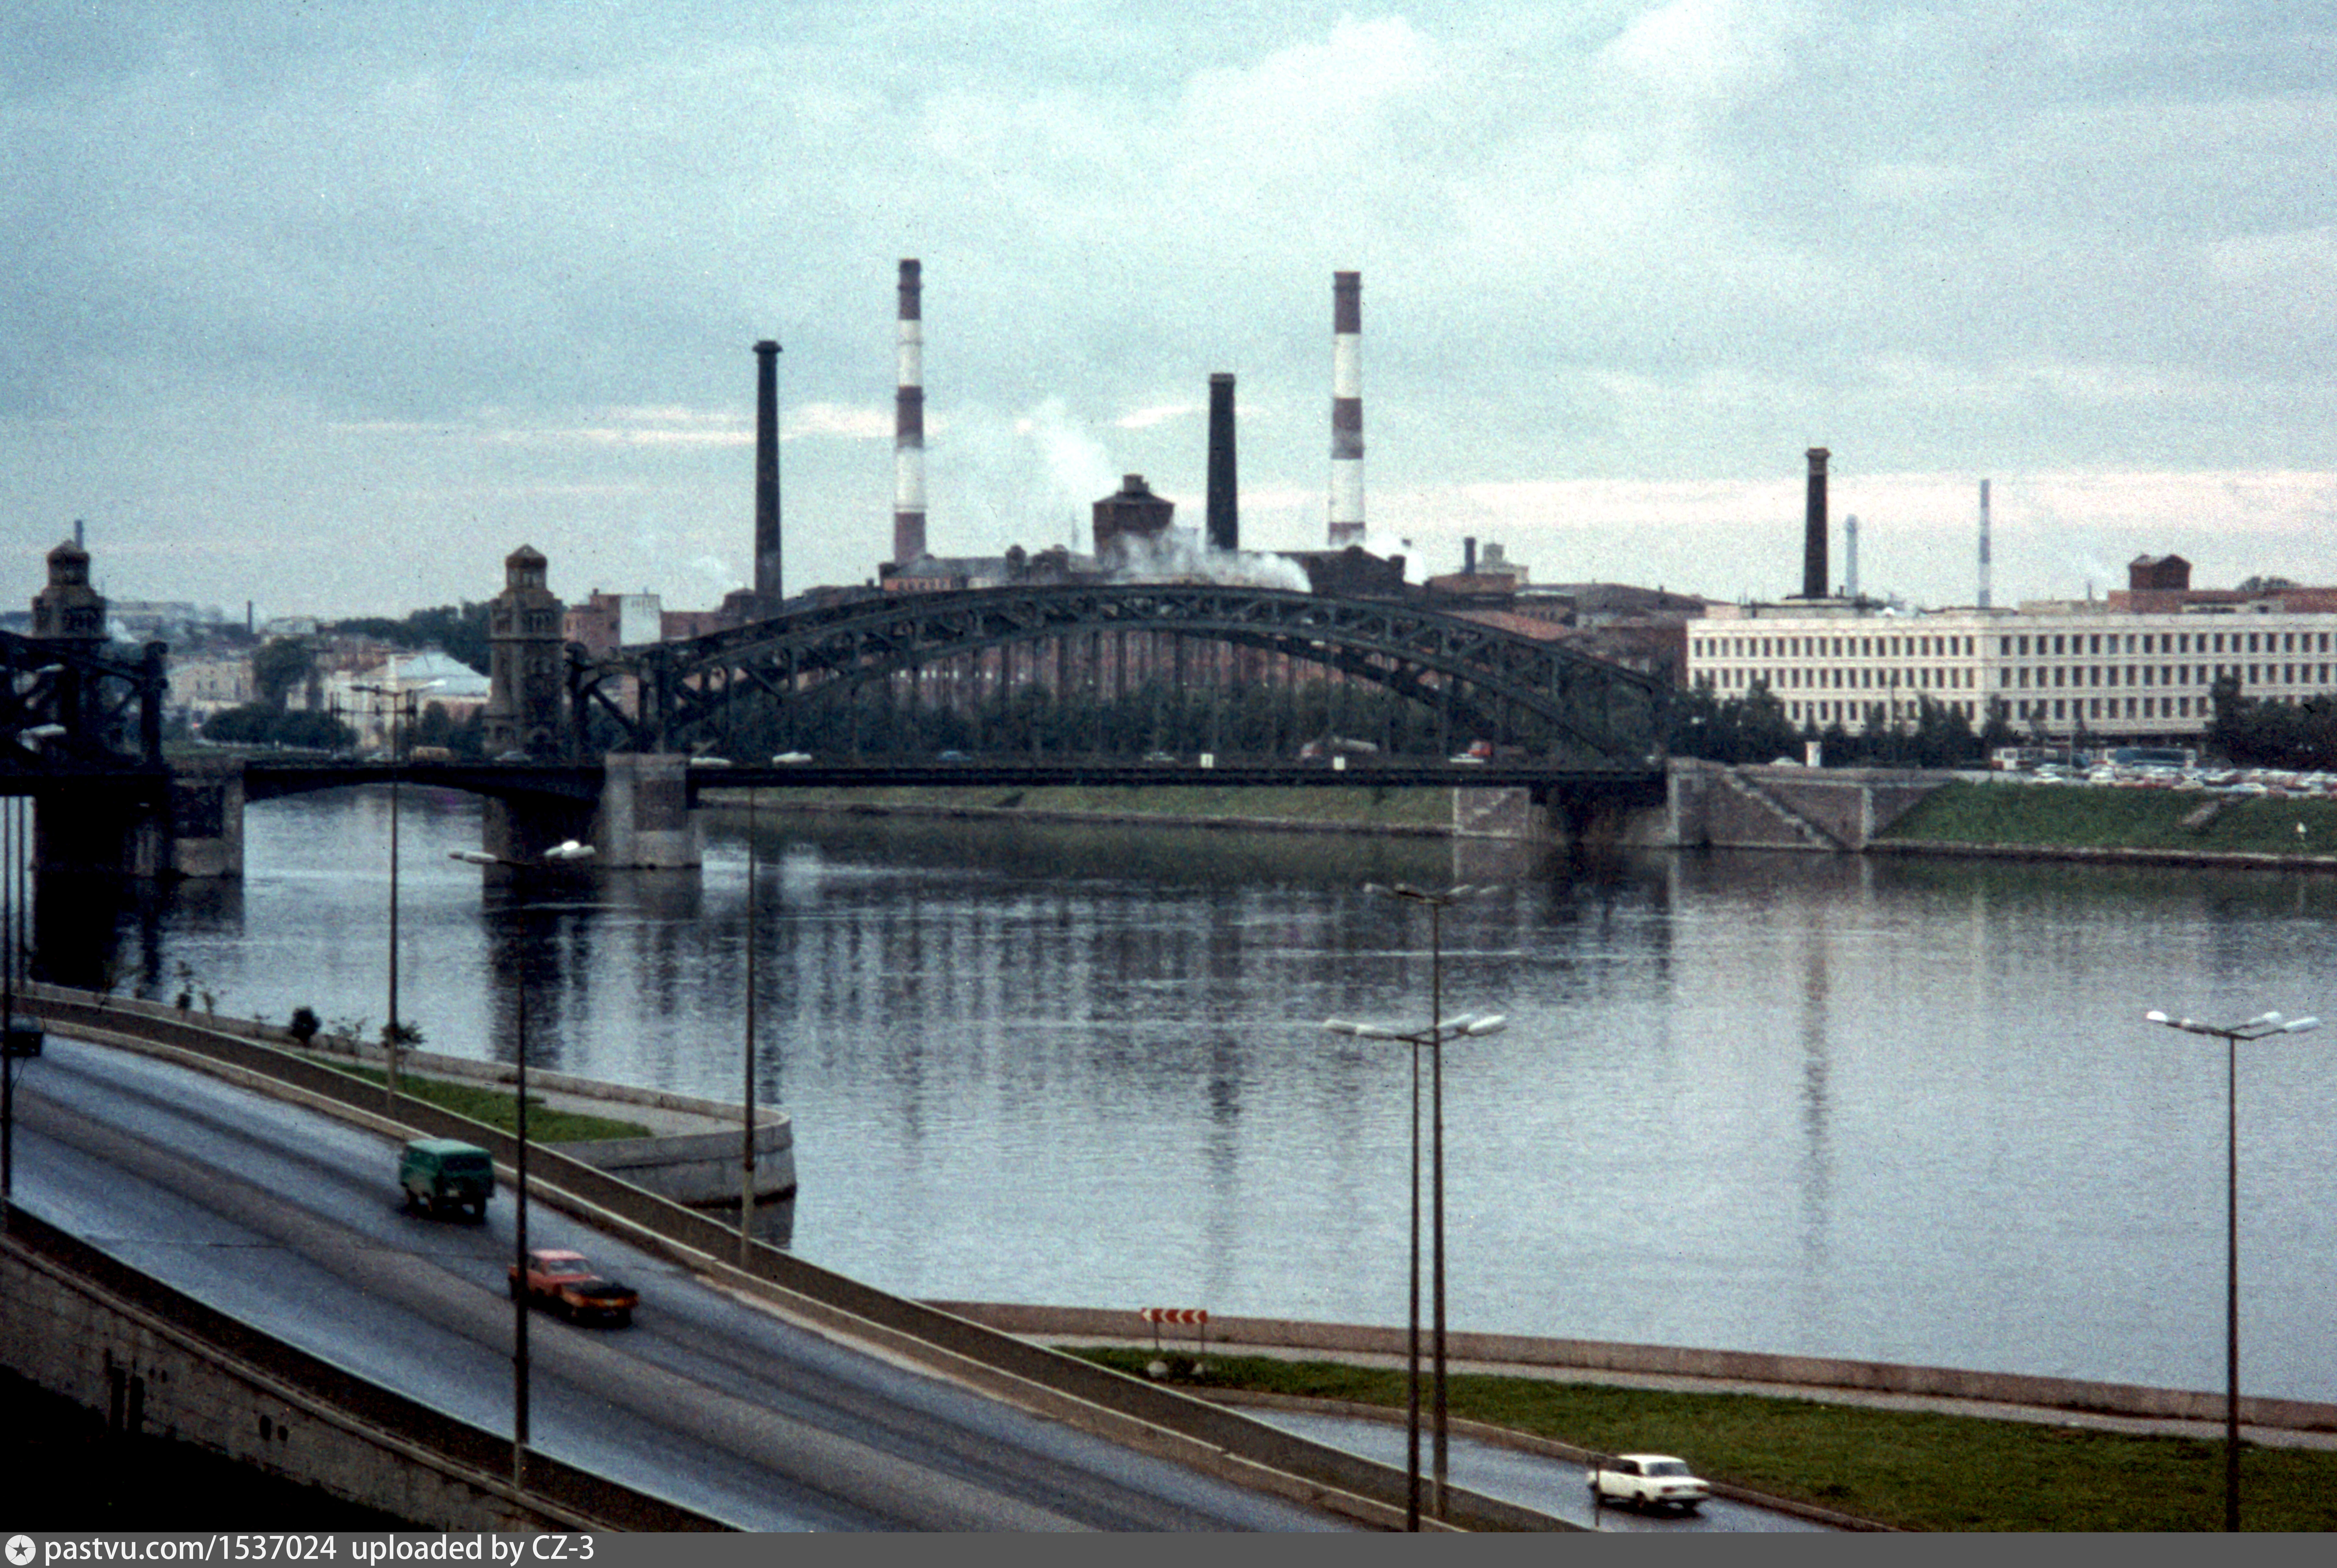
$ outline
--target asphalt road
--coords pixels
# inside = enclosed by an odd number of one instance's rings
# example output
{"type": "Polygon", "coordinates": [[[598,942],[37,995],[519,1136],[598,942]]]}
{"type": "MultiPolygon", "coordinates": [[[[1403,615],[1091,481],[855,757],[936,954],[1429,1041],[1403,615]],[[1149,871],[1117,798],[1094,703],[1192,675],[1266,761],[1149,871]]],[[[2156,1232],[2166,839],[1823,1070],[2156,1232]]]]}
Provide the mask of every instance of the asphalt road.
{"type": "MultiPolygon", "coordinates": [[[[1611,1505],[1593,1509],[1583,1465],[1457,1436],[1449,1440],[1450,1481],[1453,1486],[1502,1498],[1601,1532],[1665,1534],[1825,1532],[1828,1527],[1792,1514],[1724,1498],[1712,1498],[1695,1514],[1649,1513],[1611,1505]]],[[[1402,1469],[1406,1461],[1406,1428],[1399,1422],[1280,1409],[1254,1408],[1247,1413],[1269,1425],[1402,1469]]],[[[1423,1436],[1423,1471],[1430,1467],[1428,1438],[1423,1436]]]]}
{"type": "MultiPolygon", "coordinates": [[[[575,1247],[642,1293],[635,1325],[624,1330],[575,1327],[539,1312],[531,1320],[531,1432],[536,1450],[753,1530],[1341,1530],[1345,1523],[1132,1452],[795,1328],[662,1261],[612,1242],[539,1203],[530,1205],[530,1245],[575,1247]]],[[[401,1209],[394,1141],[168,1065],[54,1036],[18,1081],[15,1187],[19,1204],[165,1281],[319,1356],[492,1432],[511,1429],[513,1310],[505,1290],[514,1213],[508,1187],[498,1193],[484,1226],[425,1219],[401,1209]]]]}

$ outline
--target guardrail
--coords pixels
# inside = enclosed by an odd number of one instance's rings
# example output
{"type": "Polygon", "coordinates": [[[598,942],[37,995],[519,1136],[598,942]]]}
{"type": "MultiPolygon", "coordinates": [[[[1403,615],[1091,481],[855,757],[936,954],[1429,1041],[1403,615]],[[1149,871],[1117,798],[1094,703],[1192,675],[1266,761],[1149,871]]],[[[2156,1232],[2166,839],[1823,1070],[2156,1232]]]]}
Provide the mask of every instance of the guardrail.
{"type": "MultiPolygon", "coordinates": [[[[1379,1527],[1402,1528],[1407,1484],[1404,1472],[1271,1427],[1232,1412],[888,1293],[758,1242],[741,1251],[737,1230],[531,1141],[530,1189],[559,1194],[580,1216],[667,1254],[694,1271],[746,1288],[795,1320],[903,1356],[1002,1399],[1111,1440],[1379,1527]]],[[[300,1100],[394,1135],[455,1137],[487,1148],[508,1170],[517,1141],[496,1128],[406,1096],[397,1101],[397,1122],[384,1118],[385,1090],[280,1049],[145,1003],[111,1001],[41,986],[19,1006],[70,1030],[95,1032],[266,1086],[280,1086],[300,1100]]],[[[1450,1524],[1468,1530],[1569,1531],[1582,1527],[1516,1504],[1453,1487],[1448,1489],[1450,1524]]]]}

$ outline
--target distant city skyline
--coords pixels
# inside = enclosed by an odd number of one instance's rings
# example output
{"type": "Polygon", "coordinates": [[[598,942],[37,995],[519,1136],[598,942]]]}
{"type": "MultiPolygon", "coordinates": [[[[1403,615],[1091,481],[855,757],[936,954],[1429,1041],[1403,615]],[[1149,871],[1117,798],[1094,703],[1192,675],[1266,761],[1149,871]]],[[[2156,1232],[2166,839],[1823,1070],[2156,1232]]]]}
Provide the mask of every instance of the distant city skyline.
{"type": "Polygon", "coordinates": [[[0,128],[13,245],[0,255],[0,501],[11,601],[29,601],[46,550],[85,518],[95,577],[109,595],[335,618],[489,599],[520,543],[543,550],[556,593],[655,591],[674,608],[708,608],[753,578],[755,342],[777,339],[786,585],[864,582],[891,551],[897,262],[923,261],[928,545],[939,556],[1089,546],[1088,507],[1136,472],[1201,527],[1210,373],[1237,377],[1242,544],[1262,552],[1324,547],[1331,482],[1332,274],[1359,271],[1365,542],[1424,576],[1459,570],[1464,536],[1501,544],[1540,581],[1618,580],[1731,599],[1798,589],[1803,450],[1831,448],[1833,519],[1859,516],[1861,587],[1940,607],[1974,600],[1979,481],[1990,479],[1996,603],[2106,592],[2136,554],[2184,554],[2204,587],[2264,574],[2337,583],[2337,32],[2277,5],[1982,7],[1607,0],[1543,15],[1468,1],[1409,16],[1308,3],[1237,13],[1073,0],[1027,15],[880,4],[614,7],[28,4],[0,19],[0,128]]]}

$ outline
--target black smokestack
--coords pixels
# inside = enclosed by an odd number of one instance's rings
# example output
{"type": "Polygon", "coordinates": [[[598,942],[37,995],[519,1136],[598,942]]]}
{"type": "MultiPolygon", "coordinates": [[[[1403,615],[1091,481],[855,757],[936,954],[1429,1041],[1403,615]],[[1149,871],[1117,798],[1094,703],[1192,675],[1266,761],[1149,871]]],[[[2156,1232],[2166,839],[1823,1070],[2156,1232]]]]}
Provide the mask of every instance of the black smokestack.
{"type": "Polygon", "coordinates": [[[1827,598],[1829,574],[1826,484],[1828,449],[1809,448],[1805,521],[1804,599],[1827,598]]]}
{"type": "Polygon", "coordinates": [[[1477,555],[1477,541],[1472,535],[1463,539],[1464,553],[1464,560],[1463,574],[1473,577],[1476,573],[1477,555]]]}
{"type": "Polygon", "coordinates": [[[1239,549],[1234,394],[1235,376],[1228,373],[1214,373],[1209,376],[1210,405],[1208,461],[1207,538],[1210,550],[1232,553],[1239,549]]]}
{"type": "Polygon", "coordinates": [[[758,426],[755,481],[756,513],[754,590],[766,609],[775,609],[783,599],[779,499],[779,471],[776,361],[781,346],[774,340],[762,340],[753,346],[758,358],[758,426]]]}

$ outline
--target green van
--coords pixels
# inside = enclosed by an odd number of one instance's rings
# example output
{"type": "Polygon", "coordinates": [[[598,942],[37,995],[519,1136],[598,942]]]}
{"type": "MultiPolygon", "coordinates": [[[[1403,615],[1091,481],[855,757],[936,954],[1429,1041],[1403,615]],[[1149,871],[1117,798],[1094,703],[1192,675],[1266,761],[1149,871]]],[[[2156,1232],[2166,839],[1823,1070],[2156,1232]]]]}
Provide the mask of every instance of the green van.
{"type": "Polygon", "coordinates": [[[437,1137],[411,1140],[404,1145],[399,1169],[399,1181],[407,1210],[419,1209],[434,1214],[445,1210],[468,1211],[474,1221],[484,1222],[495,1181],[492,1158],[487,1150],[459,1141],[437,1137]]]}

